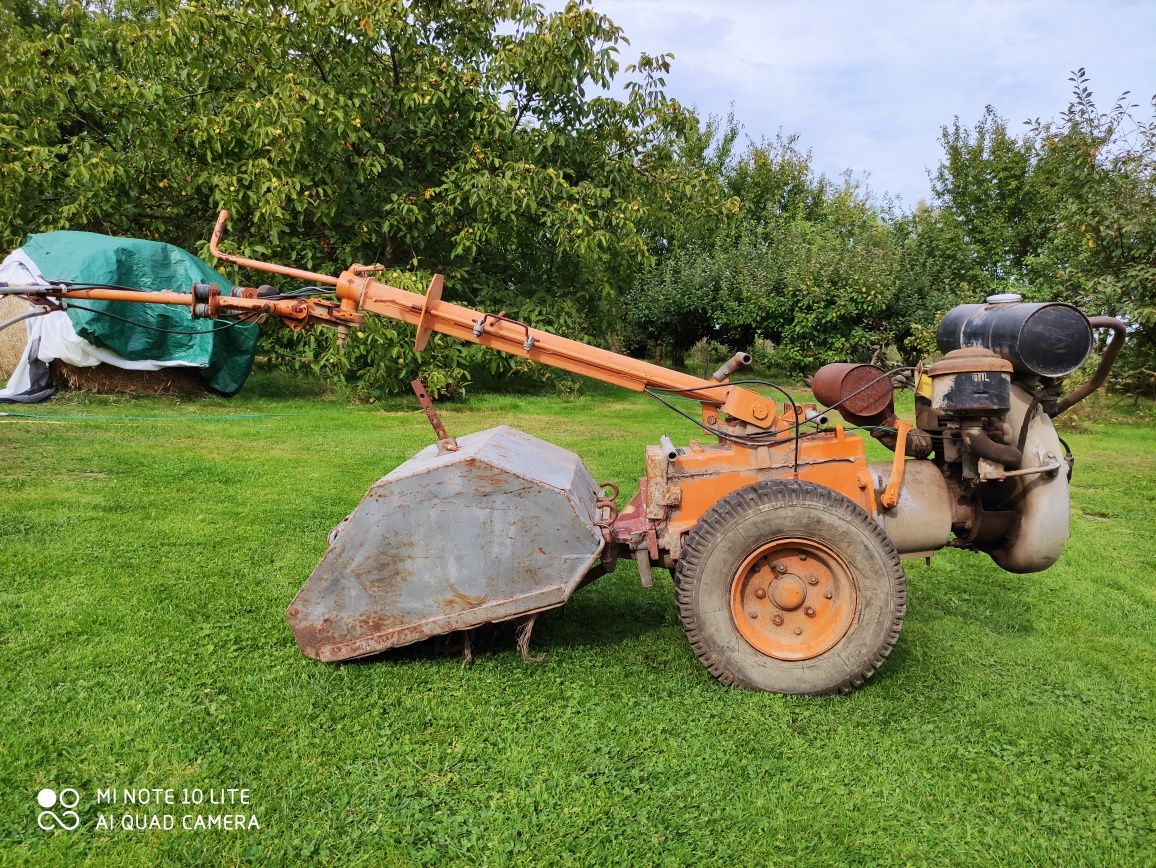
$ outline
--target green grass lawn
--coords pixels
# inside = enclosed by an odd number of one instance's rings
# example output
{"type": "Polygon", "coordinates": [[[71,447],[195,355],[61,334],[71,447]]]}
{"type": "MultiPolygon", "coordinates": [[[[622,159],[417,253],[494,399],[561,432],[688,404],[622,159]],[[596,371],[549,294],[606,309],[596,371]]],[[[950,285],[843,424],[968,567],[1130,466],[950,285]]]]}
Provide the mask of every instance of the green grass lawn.
{"type": "MultiPolygon", "coordinates": [[[[259,378],[237,399],[168,400],[62,397],[27,412],[55,418],[0,418],[0,853],[11,863],[257,862],[484,863],[975,864],[1153,864],[1156,860],[1156,438],[1145,424],[1094,426],[1066,436],[1077,455],[1071,541],[1060,564],[1037,576],[1003,574],[986,556],[951,551],[908,565],[910,599],[906,626],[888,664],[864,689],[844,699],[809,700],[725,690],[697,663],[679,627],[668,574],[644,591],[630,563],[578,593],[565,609],[540,618],[532,647],[546,662],[524,664],[509,632],[498,632],[466,670],[453,641],[352,665],[327,666],[299,655],[282,613],[325,549],[325,536],[374,481],[432,439],[413,399],[372,406],[279,396],[273,380],[259,378]],[[99,787],[248,788],[260,831],[108,831],[95,828],[101,812],[120,820],[126,809],[94,804],[99,787]],[[74,786],[82,795],[76,832],[40,830],[36,792],[74,786]]],[[[492,394],[442,408],[450,433],[463,434],[506,422],[580,453],[597,479],[618,480],[629,497],[643,468],[643,446],[665,432],[684,443],[692,427],[642,396],[593,388],[577,399],[492,394]]]]}

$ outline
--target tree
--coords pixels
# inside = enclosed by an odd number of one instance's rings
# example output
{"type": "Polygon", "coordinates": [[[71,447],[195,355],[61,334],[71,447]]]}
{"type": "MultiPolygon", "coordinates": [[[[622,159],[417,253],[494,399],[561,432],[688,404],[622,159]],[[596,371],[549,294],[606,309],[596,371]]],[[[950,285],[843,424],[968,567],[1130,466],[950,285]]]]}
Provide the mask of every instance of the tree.
{"type": "Polygon", "coordinates": [[[1038,119],[1029,122],[1028,141],[1034,158],[1039,185],[1047,191],[1047,207],[1054,220],[1039,255],[1040,282],[1064,293],[1064,297],[1088,312],[1123,317],[1130,326],[1125,350],[1114,376],[1116,384],[1132,392],[1156,395],[1156,208],[1156,95],[1149,101],[1153,112],[1146,120],[1133,115],[1138,105],[1129,102],[1127,91],[1106,112],[1098,108],[1084,68],[1072,72],[1073,94],[1070,104],[1057,120],[1042,122],[1038,119]]]}
{"type": "Polygon", "coordinates": [[[1152,207],[1156,192],[1156,121],[1136,119],[1125,94],[1106,112],[1097,108],[1085,71],[1073,72],[1073,100],[1057,120],[1028,122],[1026,133],[1016,138],[991,106],[973,129],[962,128],[958,120],[942,132],[944,156],[932,179],[933,203],[896,225],[902,243],[901,296],[913,326],[903,341],[909,350],[928,349],[929,326],[953,303],[982,301],[991,292],[1018,292],[1030,300],[1058,300],[1072,303],[1089,313],[1124,317],[1131,326],[1124,358],[1117,365],[1116,384],[1134,391],[1156,388],[1156,290],[1156,217],[1152,207]]]}
{"type": "Polygon", "coordinates": [[[705,132],[715,143],[698,147],[688,158],[709,169],[722,202],[724,218],[656,246],[656,264],[644,271],[627,297],[626,320],[638,345],[669,348],[676,364],[688,348],[705,337],[743,348],[773,347],[760,361],[793,373],[808,373],[827,361],[870,358],[892,341],[893,326],[887,314],[894,291],[898,255],[894,239],[878,209],[849,177],[836,184],[813,172],[810,154],[799,149],[797,136],[779,136],[773,141],[751,142],[737,155],[733,146],[740,130],[732,117],[724,124],[707,125],[705,132]]]}
{"type": "MultiPolygon", "coordinates": [[[[205,229],[222,206],[237,215],[229,242],[246,254],[291,262],[312,270],[337,271],[351,262],[382,262],[393,280],[422,284],[434,270],[446,274],[447,296],[579,336],[603,334],[614,311],[614,286],[626,281],[650,255],[644,229],[697,187],[701,177],[672,158],[676,142],[695,121],[661,90],[669,58],[643,56],[632,67],[620,68],[621,29],[580,0],[551,15],[527,0],[466,4],[429,0],[386,4],[364,0],[293,0],[272,5],[245,0],[165,3],[23,1],[0,14],[0,237],[13,246],[27,233],[65,227],[159,238],[204,252],[205,229]],[[620,99],[609,92],[628,74],[620,99]]],[[[405,329],[373,322],[339,351],[328,336],[277,334],[269,348],[283,358],[311,357],[312,363],[387,387],[401,387],[418,370],[430,372],[434,393],[458,391],[476,362],[507,370],[516,362],[436,340],[421,359],[406,347],[405,329]]]]}
{"type": "Polygon", "coordinates": [[[957,117],[950,130],[946,127],[940,132],[945,157],[931,179],[932,194],[940,212],[963,244],[951,249],[951,265],[964,289],[973,287],[982,291],[1006,289],[1029,282],[1029,258],[1033,255],[1042,226],[1041,207],[1043,200],[1032,180],[1032,158],[1028,147],[1008,132],[1006,121],[991,106],[987,106],[981,120],[970,131],[962,128],[957,117]]]}

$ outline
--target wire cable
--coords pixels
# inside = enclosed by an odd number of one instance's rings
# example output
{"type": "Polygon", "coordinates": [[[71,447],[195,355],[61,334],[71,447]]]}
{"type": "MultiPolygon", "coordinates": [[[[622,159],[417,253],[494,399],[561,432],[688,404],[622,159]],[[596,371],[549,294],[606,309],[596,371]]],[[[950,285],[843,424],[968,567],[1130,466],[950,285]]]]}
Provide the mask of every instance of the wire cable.
{"type": "Polygon", "coordinates": [[[110,283],[47,279],[45,284],[36,286],[44,286],[50,289],[58,289],[64,286],[68,290],[103,289],[137,292],[144,294],[149,294],[154,291],[140,288],[110,283]]]}
{"type": "MultiPolygon", "coordinates": [[[[748,447],[771,446],[779,445],[794,440],[793,463],[793,474],[797,479],[799,458],[799,441],[801,436],[811,436],[810,434],[800,435],[798,423],[793,427],[791,437],[781,437],[782,432],[768,432],[758,435],[735,435],[711,427],[678,408],[660,396],[658,392],[670,394],[679,394],[682,390],[669,390],[656,387],[655,390],[644,389],[645,393],[676,413],[690,421],[707,432],[724,440],[748,447]],[[777,439],[767,440],[767,436],[773,436],[777,439]]],[[[762,381],[758,381],[783,391],[791,403],[797,416],[797,408],[791,396],[775,384],[762,381]]],[[[722,385],[736,385],[734,384],[718,384],[722,385]]]]}
{"type": "MultiPolygon", "coordinates": [[[[674,412],[688,420],[708,433],[726,440],[750,447],[782,445],[795,439],[794,433],[783,437],[784,432],[768,432],[764,435],[736,435],[709,426],[669,402],[654,390],[644,389],[644,393],[655,399],[674,412]],[[768,440],[764,438],[774,435],[777,439],[768,440]]],[[[817,432],[810,432],[799,435],[803,437],[810,436],[817,432]]]]}
{"type": "MultiPolygon", "coordinates": [[[[665,389],[658,387],[649,387],[654,391],[688,397],[687,393],[734,386],[761,385],[776,389],[787,397],[797,418],[797,407],[795,402],[781,385],[768,381],[752,379],[712,384],[685,389],[665,389]]],[[[884,379],[888,379],[900,372],[914,370],[914,366],[901,366],[882,373],[877,377],[829,406],[822,407],[820,412],[830,412],[884,379]]],[[[767,432],[742,436],[756,438],[774,436],[782,432],[767,432]]],[[[794,422],[795,429],[808,423],[808,419],[794,422]]]]}
{"type": "Polygon", "coordinates": [[[110,317],[137,327],[168,334],[187,336],[213,334],[243,324],[255,324],[254,317],[246,315],[212,328],[201,330],[179,330],[165,328],[144,323],[106,311],[88,307],[68,301],[66,308],[74,308],[98,315],[110,317]]]}
{"type": "MultiPolygon", "coordinates": [[[[794,401],[781,385],[768,381],[751,379],[722,383],[712,384],[684,389],[665,389],[658,387],[649,387],[654,391],[670,394],[676,394],[686,397],[688,393],[733,386],[760,385],[776,389],[787,397],[797,414],[797,408],[794,401]]],[[[914,366],[901,366],[882,373],[876,378],[870,381],[831,405],[821,408],[820,412],[826,412],[835,409],[882,380],[887,379],[900,372],[914,370],[914,366]]],[[[772,435],[777,432],[766,432],[766,434],[755,434],[746,436],[756,437],[772,435]]],[[[807,423],[807,419],[795,423],[797,427],[807,423]]]]}
{"type": "Polygon", "coordinates": [[[0,323],[0,332],[5,329],[20,322],[47,314],[53,312],[52,310],[35,309],[13,317],[0,323]]]}
{"type": "MultiPolygon", "coordinates": [[[[41,293],[56,289],[74,290],[105,289],[138,293],[144,296],[151,294],[153,290],[101,282],[85,282],[62,280],[50,280],[43,284],[30,284],[19,287],[0,287],[0,294],[23,294],[23,291],[37,290],[41,293]],[[13,292],[18,289],[22,292],[13,292]]],[[[263,299],[278,300],[291,300],[333,295],[335,291],[333,288],[313,285],[259,297],[263,299]]],[[[165,291],[180,291],[171,289],[165,291]]]]}
{"type": "MultiPolygon", "coordinates": [[[[725,440],[749,447],[780,445],[793,438],[794,446],[793,471],[797,478],[798,471],[800,438],[811,434],[801,434],[800,429],[809,420],[799,420],[797,403],[784,387],[771,381],[749,379],[682,389],[668,389],[657,387],[644,389],[645,393],[706,431],[725,440]],[[714,389],[748,385],[758,385],[775,389],[785,397],[791,406],[796,421],[790,425],[791,437],[783,437],[784,431],[769,431],[743,435],[735,435],[710,427],[662,398],[658,393],[678,395],[689,399],[689,394],[714,389]]],[[[914,370],[914,366],[900,366],[885,372],[834,403],[823,408],[821,412],[828,412],[837,408],[864,391],[885,379],[889,380],[897,373],[914,370]]],[[[863,428],[881,428],[881,426],[857,426],[863,428]]]]}
{"type": "Polygon", "coordinates": [[[310,298],[330,295],[334,295],[335,291],[333,287],[311,286],[307,286],[295,290],[291,290],[273,295],[259,297],[264,299],[285,300],[304,298],[310,298]]]}

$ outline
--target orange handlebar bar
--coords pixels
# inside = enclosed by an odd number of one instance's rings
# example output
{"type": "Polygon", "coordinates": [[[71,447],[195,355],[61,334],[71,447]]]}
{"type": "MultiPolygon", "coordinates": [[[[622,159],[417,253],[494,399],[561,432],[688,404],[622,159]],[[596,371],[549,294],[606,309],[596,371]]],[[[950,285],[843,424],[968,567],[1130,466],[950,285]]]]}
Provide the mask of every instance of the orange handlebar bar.
{"type": "Polygon", "coordinates": [[[337,279],[331,276],[227,254],[223,253],[219,250],[219,245],[229,214],[227,210],[221,210],[210,239],[209,247],[214,257],[222,261],[241,266],[319,284],[330,285],[337,285],[337,279]]]}
{"type": "Polygon", "coordinates": [[[232,264],[315,283],[335,286],[341,305],[330,312],[331,318],[346,322],[356,319],[364,311],[409,323],[417,327],[416,349],[422,351],[433,331],[636,391],[654,388],[674,391],[760,429],[770,429],[780,422],[775,401],[751,390],[693,376],[536,329],[498,314],[487,314],[441,300],[442,276],[435,274],[425,297],[372,279],[367,273],[373,270],[357,264],[336,277],[222,253],[219,245],[229,214],[221,210],[208,246],[215,257],[232,264]]]}

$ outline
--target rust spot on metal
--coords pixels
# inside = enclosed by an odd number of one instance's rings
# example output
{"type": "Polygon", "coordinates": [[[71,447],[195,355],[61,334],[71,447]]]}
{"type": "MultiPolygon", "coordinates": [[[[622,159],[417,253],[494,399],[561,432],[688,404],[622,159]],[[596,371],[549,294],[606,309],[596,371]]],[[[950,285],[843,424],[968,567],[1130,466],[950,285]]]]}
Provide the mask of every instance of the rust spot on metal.
{"type": "MultiPolygon", "coordinates": [[[[451,596],[441,601],[441,605],[447,608],[455,607],[455,604],[463,604],[468,607],[473,607],[482,603],[486,598],[486,594],[468,594],[461,591],[451,582],[448,582],[448,586],[451,592],[451,596]]],[[[544,554],[544,550],[538,549],[544,554]]]]}

